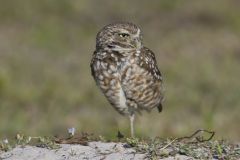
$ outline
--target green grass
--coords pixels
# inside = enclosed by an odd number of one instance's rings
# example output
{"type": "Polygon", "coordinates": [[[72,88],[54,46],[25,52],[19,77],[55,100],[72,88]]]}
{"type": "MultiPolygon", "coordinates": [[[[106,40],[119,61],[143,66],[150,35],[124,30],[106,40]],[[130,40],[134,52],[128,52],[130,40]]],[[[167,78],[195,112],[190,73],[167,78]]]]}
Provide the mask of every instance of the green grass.
{"type": "Polygon", "coordinates": [[[92,134],[84,133],[78,134],[74,134],[57,137],[37,136],[33,137],[22,134],[17,134],[14,139],[9,140],[5,139],[0,142],[0,151],[8,151],[12,149],[17,146],[25,147],[26,146],[35,146],[43,148],[52,149],[56,150],[60,148],[60,144],[78,144],[86,146],[90,142],[95,141],[99,141],[105,143],[109,142],[122,143],[124,148],[132,148],[138,153],[145,154],[148,159],[157,159],[161,158],[174,157],[177,155],[184,155],[192,158],[201,159],[239,159],[240,155],[240,151],[239,144],[230,142],[225,140],[213,140],[208,137],[212,134],[203,136],[204,133],[200,132],[195,132],[196,134],[190,137],[174,138],[167,138],[165,139],[157,137],[153,138],[133,138],[123,137],[119,139],[114,138],[106,140],[106,138],[102,136],[97,136],[92,134]]]}
{"type": "Polygon", "coordinates": [[[238,145],[227,142],[229,141],[220,140],[210,141],[199,143],[188,143],[174,140],[170,139],[163,139],[157,138],[145,140],[141,139],[136,139],[130,138],[132,139],[126,139],[126,141],[130,146],[135,148],[137,152],[144,153],[147,155],[148,159],[157,159],[162,158],[173,157],[177,155],[183,155],[197,159],[214,159],[212,158],[219,159],[237,159],[240,157],[238,145]]]}
{"type": "Polygon", "coordinates": [[[170,2],[166,0],[157,1],[124,1],[114,2],[105,0],[100,3],[96,0],[86,1],[63,0],[47,1],[16,0],[1,2],[0,11],[0,137],[6,137],[20,133],[25,133],[33,135],[50,135],[63,132],[70,127],[76,127],[78,131],[87,131],[113,138],[119,129],[126,134],[130,132],[128,119],[119,115],[108,103],[95,85],[90,73],[89,63],[95,47],[95,36],[99,29],[105,25],[112,22],[122,20],[132,21],[141,27],[144,35],[144,43],[156,53],[157,60],[164,77],[166,91],[163,111],[160,115],[154,109],[150,115],[146,113],[137,117],[136,126],[137,135],[155,137],[181,136],[200,128],[210,129],[216,131],[216,136],[220,138],[224,137],[235,140],[239,140],[240,102],[240,55],[239,39],[240,29],[240,19],[239,2],[232,0],[227,1],[219,0],[217,6],[214,1],[182,1],[175,0],[170,2]]]}

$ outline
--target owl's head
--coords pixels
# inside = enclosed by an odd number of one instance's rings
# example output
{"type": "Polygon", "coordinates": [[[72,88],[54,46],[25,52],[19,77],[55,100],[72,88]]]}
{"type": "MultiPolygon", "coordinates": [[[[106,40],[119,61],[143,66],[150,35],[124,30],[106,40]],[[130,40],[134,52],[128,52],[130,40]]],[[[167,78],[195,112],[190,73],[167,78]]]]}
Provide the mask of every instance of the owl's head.
{"type": "Polygon", "coordinates": [[[140,50],[142,46],[142,35],[140,29],[134,24],[126,22],[120,22],[122,23],[118,23],[110,24],[106,26],[98,32],[96,39],[96,47],[98,48],[114,50],[118,51],[123,50],[134,50],[132,49],[140,50]]]}

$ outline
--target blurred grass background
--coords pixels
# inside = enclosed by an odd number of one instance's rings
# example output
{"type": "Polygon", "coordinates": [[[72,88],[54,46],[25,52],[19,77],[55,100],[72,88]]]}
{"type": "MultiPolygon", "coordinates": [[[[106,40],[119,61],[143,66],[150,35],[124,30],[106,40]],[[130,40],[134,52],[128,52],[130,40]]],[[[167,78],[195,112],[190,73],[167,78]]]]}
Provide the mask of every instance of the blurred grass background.
{"type": "Polygon", "coordinates": [[[145,45],[153,50],[156,54],[157,60],[164,77],[166,92],[163,112],[159,114],[154,110],[149,114],[145,113],[137,117],[136,128],[138,136],[156,136],[165,137],[187,135],[196,129],[203,128],[216,131],[218,138],[228,138],[234,140],[240,140],[240,57],[240,2],[236,0],[198,0],[160,0],[144,1],[134,0],[130,1],[124,0],[119,1],[101,0],[50,0],[12,0],[10,1],[1,1],[0,10],[0,137],[14,135],[18,132],[35,135],[49,135],[65,133],[68,127],[76,127],[78,131],[86,131],[101,134],[107,137],[115,137],[118,128],[125,134],[129,134],[129,124],[128,119],[119,115],[108,103],[96,86],[90,74],[89,65],[92,53],[95,48],[95,38],[97,31],[105,25],[117,21],[129,21],[138,24],[143,31],[145,45]]]}

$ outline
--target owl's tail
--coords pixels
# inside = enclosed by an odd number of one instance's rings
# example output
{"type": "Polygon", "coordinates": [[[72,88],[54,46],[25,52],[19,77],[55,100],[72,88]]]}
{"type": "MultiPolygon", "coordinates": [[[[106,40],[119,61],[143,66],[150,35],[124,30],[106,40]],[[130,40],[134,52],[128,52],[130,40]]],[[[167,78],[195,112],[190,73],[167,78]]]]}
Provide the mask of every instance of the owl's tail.
{"type": "Polygon", "coordinates": [[[157,107],[159,112],[162,112],[162,103],[160,103],[157,107]]]}

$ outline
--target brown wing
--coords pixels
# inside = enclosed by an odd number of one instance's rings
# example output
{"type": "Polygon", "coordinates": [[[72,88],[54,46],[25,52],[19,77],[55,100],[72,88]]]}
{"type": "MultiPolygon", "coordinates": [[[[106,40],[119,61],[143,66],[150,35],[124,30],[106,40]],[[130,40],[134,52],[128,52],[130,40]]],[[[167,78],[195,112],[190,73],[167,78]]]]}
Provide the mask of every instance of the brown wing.
{"type": "Polygon", "coordinates": [[[146,48],[142,48],[141,52],[139,53],[135,53],[132,58],[134,59],[134,61],[132,60],[130,65],[125,69],[124,74],[122,77],[122,83],[123,89],[128,100],[133,101],[136,103],[139,108],[147,110],[150,110],[155,107],[158,107],[159,111],[161,111],[162,107],[161,103],[163,98],[162,91],[162,77],[160,72],[157,66],[156,60],[153,52],[150,50],[146,48]]]}
{"type": "Polygon", "coordinates": [[[160,70],[158,68],[155,56],[153,52],[149,49],[145,47],[141,50],[141,53],[143,58],[139,63],[140,66],[144,68],[150,72],[151,72],[155,79],[160,80],[158,81],[162,81],[162,76],[160,70]],[[142,66],[141,64],[142,62],[142,66]]]}
{"type": "Polygon", "coordinates": [[[150,61],[150,63],[147,63],[147,61],[144,61],[146,67],[152,74],[157,80],[160,85],[159,84],[160,95],[159,97],[161,100],[158,106],[157,107],[159,112],[163,111],[162,110],[162,106],[163,94],[163,80],[162,75],[159,69],[158,68],[156,59],[154,53],[149,49],[145,47],[143,48],[143,52],[146,58],[147,56],[150,61]]]}

